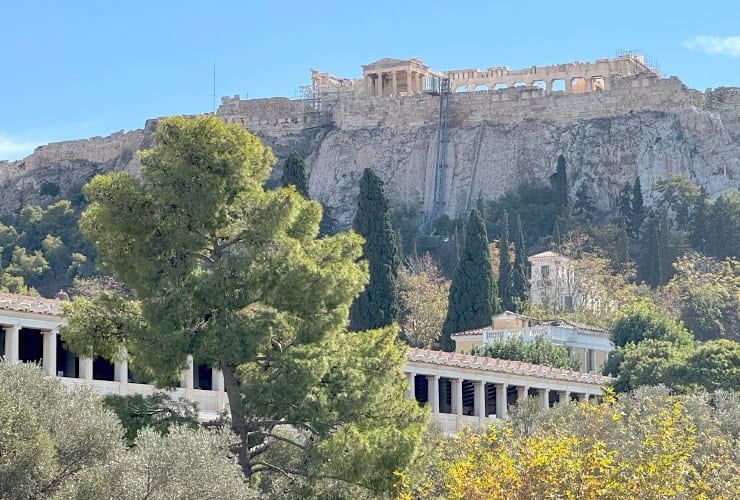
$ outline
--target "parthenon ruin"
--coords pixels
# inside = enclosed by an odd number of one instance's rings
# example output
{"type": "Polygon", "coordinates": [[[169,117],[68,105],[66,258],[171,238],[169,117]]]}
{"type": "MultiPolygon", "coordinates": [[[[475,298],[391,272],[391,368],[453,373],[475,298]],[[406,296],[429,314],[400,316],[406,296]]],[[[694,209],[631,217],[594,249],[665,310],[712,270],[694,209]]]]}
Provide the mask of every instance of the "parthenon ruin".
{"type": "Polygon", "coordinates": [[[341,88],[353,90],[367,96],[397,97],[436,90],[433,82],[441,78],[449,78],[451,92],[468,92],[497,90],[516,86],[539,87],[549,94],[559,91],[575,93],[608,90],[612,79],[648,73],[657,74],[646,62],[643,55],[624,54],[614,58],[598,60],[592,63],[576,62],[546,66],[532,66],[528,68],[512,70],[504,66],[490,67],[483,71],[476,69],[458,69],[434,72],[417,57],[405,60],[385,58],[363,66],[363,78],[352,80],[342,79],[312,69],[312,86],[318,91],[337,90],[341,88]]]}

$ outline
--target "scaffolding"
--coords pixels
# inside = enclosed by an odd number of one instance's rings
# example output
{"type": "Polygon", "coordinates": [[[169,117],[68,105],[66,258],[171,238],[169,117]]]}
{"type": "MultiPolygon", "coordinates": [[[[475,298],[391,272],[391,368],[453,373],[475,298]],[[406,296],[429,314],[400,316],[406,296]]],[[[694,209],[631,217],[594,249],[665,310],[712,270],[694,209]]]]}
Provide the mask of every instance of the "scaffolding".
{"type": "Polygon", "coordinates": [[[434,222],[444,210],[445,200],[445,188],[447,164],[448,124],[448,116],[450,85],[450,78],[441,78],[439,88],[440,103],[437,136],[435,169],[433,203],[426,222],[426,228],[428,232],[432,232],[434,222]]]}
{"type": "Polygon", "coordinates": [[[619,58],[629,58],[638,62],[649,70],[659,75],[661,74],[659,65],[655,59],[646,55],[642,50],[630,50],[618,49],[615,54],[619,58]]]}

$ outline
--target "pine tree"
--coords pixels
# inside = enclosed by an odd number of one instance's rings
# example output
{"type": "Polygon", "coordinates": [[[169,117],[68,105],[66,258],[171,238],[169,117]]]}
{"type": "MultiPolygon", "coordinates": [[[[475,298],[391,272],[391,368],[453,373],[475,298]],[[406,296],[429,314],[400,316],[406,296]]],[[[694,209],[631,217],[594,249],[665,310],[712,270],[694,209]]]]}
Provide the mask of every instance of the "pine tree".
{"type": "Polygon", "coordinates": [[[630,235],[635,240],[639,239],[640,231],[644,217],[644,208],[640,177],[638,176],[635,181],[632,190],[631,202],[630,207],[631,207],[629,220],[627,221],[630,235]]]}
{"type": "Polygon", "coordinates": [[[515,246],[515,257],[513,269],[513,277],[512,281],[513,289],[513,294],[516,312],[522,312],[529,301],[529,296],[530,284],[528,278],[528,274],[527,257],[521,219],[517,213],[516,222],[516,230],[514,242],[515,246]]]}
{"type": "Polygon", "coordinates": [[[305,171],[305,164],[304,159],[295,152],[290,154],[284,166],[281,178],[281,182],[282,186],[286,186],[293,185],[301,196],[308,199],[309,197],[308,184],[305,171]]]}
{"type": "Polygon", "coordinates": [[[440,340],[440,346],[443,350],[450,351],[454,350],[454,343],[449,336],[453,333],[490,326],[492,315],[498,312],[498,306],[496,284],[493,278],[486,229],[479,211],[475,208],[470,215],[466,229],[465,240],[460,259],[454,274],[450,289],[447,316],[444,323],[440,340]]]}
{"type": "Polygon", "coordinates": [[[514,301],[512,296],[513,290],[513,282],[512,267],[509,255],[509,224],[508,213],[504,209],[502,217],[502,227],[501,236],[498,243],[499,255],[498,294],[502,308],[505,310],[513,311],[515,307],[514,301]]]}
{"type": "Polygon", "coordinates": [[[365,238],[363,249],[363,258],[368,260],[370,275],[369,284],[352,305],[350,316],[350,328],[355,331],[360,331],[378,328],[389,325],[397,318],[397,296],[396,283],[398,271],[399,259],[395,233],[390,222],[389,203],[383,188],[383,181],[369,168],[364,171],[361,181],[358,207],[353,223],[353,229],[365,238]]]}
{"type": "Polygon", "coordinates": [[[576,193],[576,199],[574,205],[574,213],[589,223],[593,220],[595,209],[594,203],[588,191],[586,184],[582,183],[579,187],[576,193]]]}

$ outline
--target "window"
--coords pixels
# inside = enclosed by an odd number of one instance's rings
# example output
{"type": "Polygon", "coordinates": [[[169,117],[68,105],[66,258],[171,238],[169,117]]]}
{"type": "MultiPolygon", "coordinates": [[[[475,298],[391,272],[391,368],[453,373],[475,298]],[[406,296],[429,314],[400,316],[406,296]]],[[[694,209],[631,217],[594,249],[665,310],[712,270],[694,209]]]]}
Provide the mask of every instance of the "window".
{"type": "Polygon", "coordinates": [[[540,273],[542,278],[545,279],[549,278],[549,265],[542,265],[540,269],[540,273]]]}
{"type": "Polygon", "coordinates": [[[573,299],[572,295],[566,295],[564,298],[564,308],[568,311],[572,311],[573,309],[573,299]]]}

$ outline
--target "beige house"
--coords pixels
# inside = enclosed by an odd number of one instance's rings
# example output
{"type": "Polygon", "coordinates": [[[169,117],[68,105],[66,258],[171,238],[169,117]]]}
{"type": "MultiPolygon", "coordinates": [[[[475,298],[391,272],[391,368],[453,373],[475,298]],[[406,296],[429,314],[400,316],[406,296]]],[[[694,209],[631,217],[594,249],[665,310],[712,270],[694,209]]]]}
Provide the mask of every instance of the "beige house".
{"type": "Polygon", "coordinates": [[[470,353],[474,347],[484,344],[515,338],[520,338],[525,342],[532,342],[541,336],[548,341],[566,348],[572,358],[580,361],[580,372],[591,373],[599,372],[601,367],[614,347],[610,340],[608,331],[596,327],[581,325],[562,319],[539,320],[508,311],[493,317],[491,326],[450,335],[456,344],[456,353],[470,353]]]}

